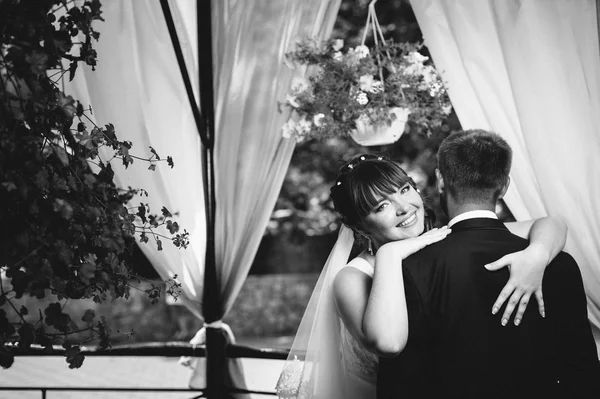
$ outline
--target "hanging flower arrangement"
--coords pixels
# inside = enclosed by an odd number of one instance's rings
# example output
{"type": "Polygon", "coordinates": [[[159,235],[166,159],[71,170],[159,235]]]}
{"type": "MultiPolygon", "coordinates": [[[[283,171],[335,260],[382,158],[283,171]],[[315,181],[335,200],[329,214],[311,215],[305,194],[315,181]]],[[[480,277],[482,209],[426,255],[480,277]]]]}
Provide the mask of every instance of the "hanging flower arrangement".
{"type": "Polygon", "coordinates": [[[426,57],[419,53],[422,44],[398,43],[384,40],[374,9],[371,4],[362,44],[354,48],[345,48],[341,39],[321,42],[306,40],[298,44],[296,50],[285,55],[290,64],[310,67],[310,77],[306,79],[297,78],[293,80],[291,88],[281,106],[291,109],[292,115],[282,128],[282,136],[300,141],[307,138],[325,138],[350,134],[359,144],[368,145],[389,144],[399,139],[408,121],[428,134],[445,119],[452,109],[440,75],[426,57]],[[371,49],[364,44],[366,36],[371,27],[374,34],[375,44],[371,49]]]}

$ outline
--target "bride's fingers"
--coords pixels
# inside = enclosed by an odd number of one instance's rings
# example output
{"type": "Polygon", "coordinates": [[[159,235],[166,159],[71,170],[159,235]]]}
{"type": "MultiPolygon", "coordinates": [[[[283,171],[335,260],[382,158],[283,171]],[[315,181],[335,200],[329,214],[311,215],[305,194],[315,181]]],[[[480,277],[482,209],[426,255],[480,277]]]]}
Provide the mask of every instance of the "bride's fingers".
{"type": "Polygon", "coordinates": [[[540,287],[535,293],[535,295],[538,305],[539,312],[542,317],[545,317],[545,309],[542,290],[540,287]]]}
{"type": "MultiPolygon", "coordinates": [[[[506,306],[504,313],[502,317],[501,324],[504,326],[506,326],[515,308],[520,301],[522,296],[523,296],[523,292],[517,287],[514,291],[506,306]]],[[[527,305],[527,302],[524,303],[527,305]]]]}
{"type": "Polygon", "coordinates": [[[514,323],[517,327],[520,324],[522,319],[530,300],[531,294],[526,292],[527,293],[524,293],[520,300],[520,302],[514,319],[514,323]]]}
{"type": "Polygon", "coordinates": [[[505,286],[500,293],[498,297],[493,306],[492,313],[492,314],[496,314],[510,295],[512,294],[515,289],[513,282],[509,280],[505,286]]]}
{"type": "Polygon", "coordinates": [[[507,255],[506,255],[499,259],[494,262],[484,265],[484,267],[488,270],[493,271],[498,270],[506,266],[508,266],[512,263],[512,259],[511,254],[507,255]]]}
{"type": "Polygon", "coordinates": [[[425,245],[427,245],[440,241],[449,235],[451,231],[450,229],[446,229],[442,230],[440,229],[430,234],[421,236],[425,243],[425,245]]]}

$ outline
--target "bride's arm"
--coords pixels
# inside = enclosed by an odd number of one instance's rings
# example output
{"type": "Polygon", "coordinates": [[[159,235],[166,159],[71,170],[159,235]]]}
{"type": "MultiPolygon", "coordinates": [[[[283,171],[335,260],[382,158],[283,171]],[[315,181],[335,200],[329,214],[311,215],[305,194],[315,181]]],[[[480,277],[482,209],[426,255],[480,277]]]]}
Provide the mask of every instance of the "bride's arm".
{"type": "Polygon", "coordinates": [[[349,332],[366,349],[378,355],[382,355],[399,353],[405,346],[408,335],[408,324],[402,268],[402,258],[398,252],[384,245],[377,251],[375,272],[372,279],[364,273],[352,267],[346,267],[339,272],[334,281],[334,298],[338,314],[349,332]]]}
{"type": "Polygon", "coordinates": [[[418,237],[388,243],[382,246],[377,252],[375,260],[375,270],[372,286],[363,318],[363,331],[366,341],[374,348],[376,353],[381,356],[395,356],[403,350],[408,338],[408,319],[403,277],[402,262],[406,257],[435,242],[442,240],[450,233],[450,229],[445,228],[439,229],[434,229],[418,237]]]}
{"type": "Polygon", "coordinates": [[[510,254],[486,266],[489,270],[497,270],[506,266],[510,266],[510,278],[493,306],[492,313],[496,314],[510,296],[501,320],[502,325],[506,325],[517,304],[519,304],[514,320],[515,325],[519,325],[531,297],[535,295],[540,314],[545,317],[545,312],[541,285],[545,268],[564,247],[567,235],[567,227],[565,223],[555,218],[548,217],[520,222],[506,223],[506,227],[514,234],[530,240],[530,244],[525,250],[510,254]]]}
{"type": "Polygon", "coordinates": [[[402,263],[404,257],[392,246],[383,245],[376,253],[376,269],[373,279],[373,284],[363,319],[363,330],[367,339],[378,355],[399,354],[405,347],[408,337],[408,319],[405,296],[402,263]]]}
{"type": "Polygon", "coordinates": [[[408,335],[408,326],[402,269],[402,259],[430,244],[445,238],[449,233],[451,229],[443,228],[433,230],[418,237],[386,244],[379,249],[375,258],[375,271],[373,279],[362,272],[352,267],[345,267],[336,275],[333,285],[334,302],[339,316],[350,334],[368,350],[381,356],[397,354],[404,348],[408,335]]]}

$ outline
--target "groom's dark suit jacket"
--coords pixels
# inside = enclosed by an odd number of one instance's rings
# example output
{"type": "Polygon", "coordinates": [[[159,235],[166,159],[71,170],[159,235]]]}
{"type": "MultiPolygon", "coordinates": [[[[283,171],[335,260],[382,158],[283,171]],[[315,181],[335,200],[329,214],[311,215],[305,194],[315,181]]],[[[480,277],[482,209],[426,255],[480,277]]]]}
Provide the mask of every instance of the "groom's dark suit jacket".
{"type": "Polygon", "coordinates": [[[533,296],[520,326],[514,326],[512,318],[507,326],[502,327],[500,322],[504,307],[496,316],[491,313],[492,306],[510,276],[506,268],[493,272],[487,271],[483,266],[505,255],[526,248],[528,242],[510,233],[499,220],[478,218],[461,221],[452,227],[452,233],[444,240],[428,247],[405,260],[403,265],[409,320],[409,339],[403,352],[395,358],[381,358],[378,375],[378,398],[528,398],[600,398],[600,370],[595,343],[588,320],[586,299],[579,267],[569,254],[561,252],[546,269],[542,284],[547,318],[540,316],[533,296]]]}

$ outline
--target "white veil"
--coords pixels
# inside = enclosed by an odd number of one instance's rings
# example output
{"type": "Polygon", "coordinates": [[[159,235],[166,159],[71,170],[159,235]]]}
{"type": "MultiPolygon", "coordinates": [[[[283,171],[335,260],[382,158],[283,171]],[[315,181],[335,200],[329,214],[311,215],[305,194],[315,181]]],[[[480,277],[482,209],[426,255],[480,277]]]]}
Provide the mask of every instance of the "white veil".
{"type": "Polygon", "coordinates": [[[276,387],[279,398],[296,398],[300,399],[311,398],[344,398],[344,371],[340,353],[341,339],[340,321],[335,310],[332,289],[333,280],[340,269],[346,265],[354,242],[354,238],[352,230],[342,224],[336,242],[321,273],[300,324],[289,355],[276,387]]]}

